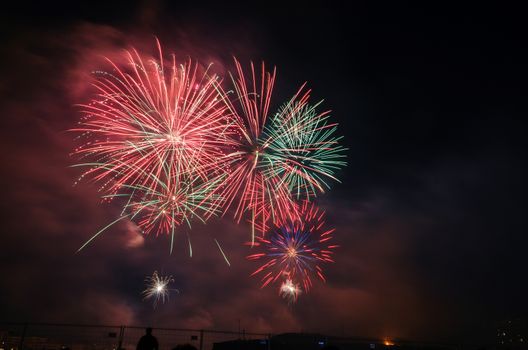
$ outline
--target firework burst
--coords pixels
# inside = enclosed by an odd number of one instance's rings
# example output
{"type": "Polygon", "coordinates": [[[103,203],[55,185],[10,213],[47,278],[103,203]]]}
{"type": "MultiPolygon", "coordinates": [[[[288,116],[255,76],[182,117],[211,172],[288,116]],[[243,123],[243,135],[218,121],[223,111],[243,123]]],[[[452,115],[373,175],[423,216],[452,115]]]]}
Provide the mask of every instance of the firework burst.
{"type": "Polygon", "coordinates": [[[226,104],[233,118],[232,131],[226,134],[231,138],[223,161],[228,174],[219,188],[222,198],[226,198],[224,210],[230,207],[235,208],[235,218],[239,222],[245,213],[249,213],[254,240],[255,228],[263,234],[273,224],[296,219],[298,208],[296,200],[302,198],[309,198],[328,186],[326,179],[330,178],[337,181],[334,172],[344,166],[344,148],[338,145],[339,138],[335,137],[336,125],[328,123],[329,112],[318,114],[315,106],[308,105],[310,91],[301,86],[295,95],[274,114],[270,116],[271,99],[277,71],[267,72],[263,62],[259,74],[251,63],[250,78],[246,78],[239,62],[235,60],[237,73],[231,77],[235,93],[233,100],[227,98],[228,94],[223,92],[226,104]]]}
{"type": "Polygon", "coordinates": [[[171,289],[169,289],[169,284],[174,282],[173,276],[166,276],[160,275],[156,270],[151,276],[147,276],[145,280],[146,284],[146,289],[142,293],[144,300],[150,299],[154,300],[153,301],[154,308],[156,308],[159,302],[163,303],[167,300],[168,301],[171,289]]]}
{"type": "Polygon", "coordinates": [[[280,296],[287,300],[289,304],[295,303],[296,302],[298,297],[302,292],[301,288],[300,288],[299,284],[295,283],[290,279],[286,279],[281,285],[279,291],[280,296]]]}
{"type": "Polygon", "coordinates": [[[229,100],[229,94],[219,86],[219,90],[223,91],[224,101],[233,117],[231,140],[225,147],[225,155],[222,159],[228,174],[219,188],[219,192],[225,200],[224,212],[232,206],[235,211],[235,218],[239,223],[245,213],[250,213],[250,221],[252,225],[253,238],[256,224],[262,232],[266,232],[269,220],[274,221],[285,216],[295,206],[286,186],[280,183],[278,179],[267,175],[266,168],[270,165],[265,151],[267,147],[264,135],[264,130],[266,122],[275,79],[275,70],[271,73],[266,71],[263,63],[260,79],[256,76],[254,67],[251,63],[251,80],[247,81],[241,66],[236,59],[237,76],[231,76],[235,94],[234,100],[229,100]]]}
{"type": "Polygon", "coordinates": [[[159,59],[147,58],[134,50],[126,53],[127,65],[120,65],[109,61],[113,69],[109,72],[96,72],[97,80],[93,83],[98,93],[90,103],[82,106],[84,116],[78,127],[72,130],[80,133],[87,141],[73,152],[78,156],[89,161],[78,165],[88,167],[83,176],[88,176],[102,183],[102,189],[111,193],[126,185],[157,186],[153,179],[160,176],[167,164],[176,164],[179,170],[207,180],[210,173],[216,171],[217,161],[223,154],[219,148],[225,144],[229,122],[227,118],[225,105],[216,88],[220,78],[190,60],[178,65],[174,56],[167,60],[163,56],[161,48],[158,41],[159,59]],[[145,172],[154,175],[145,178],[145,172]],[[192,157],[196,161],[189,162],[192,157]]]}
{"type": "Polygon", "coordinates": [[[346,149],[339,145],[340,137],[336,137],[337,124],[329,122],[329,110],[318,114],[317,109],[321,103],[312,106],[302,101],[296,101],[292,100],[281,107],[278,112],[272,117],[266,132],[268,140],[269,175],[278,178],[287,185],[288,191],[293,194],[296,199],[309,199],[330,187],[328,180],[338,181],[335,172],[346,165],[344,153],[346,149]]]}
{"type": "Polygon", "coordinates": [[[121,216],[95,234],[81,249],[112,225],[124,219],[134,220],[145,233],[171,233],[171,253],[173,248],[175,229],[183,223],[190,225],[193,218],[203,221],[217,212],[217,207],[224,202],[213,191],[224,176],[218,160],[222,158],[230,123],[225,104],[218,91],[219,78],[191,60],[178,65],[173,54],[169,61],[164,58],[158,41],[159,59],[147,58],[134,50],[126,53],[126,64],[119,65],[109,61],[113,69],[109,72],[96,72],[98,77],[94,84],[99,93],[89,104],[83,105],[84,116],[78,128],[72,130],[82,133],[80,137],[88,141],[75,150],[75,154],[87,162],[77,165],[89,168],[80,177],[89,177],[101,183],[104,201],[112,201],[118,198],[124,201],[121,216]]]}
{"type": "MultiPolygon", "coordinates": [[[[276,240],[261,240],[259,244],[279,245],[306,242],[298,246],[298,258],[270,255],[278,266],[285,265],[278,273],[264,276],[264,285],[276,280],[281,273],[288,273],[302,281],[306,292],[311,284],[310,275],[315,274],[324,279],[319,263],[329,262],[332,246],[319,249],[332,232],[318,233],[320,226],[311,226],[313,207],[308,211],[306,202],[329,187],[330,180],[338,181],[336,173],[345,165],[343,147],[339,145],[340,137],[336,136],[336,125],[329,121],[329,112],[316,112],[321,104],[309,105],[310,92],[303,84],[291,98],[274,112],[270,113],[277,70],[267,71],[263,62],[259,70],[252,64],[247,78],[239,62],[235,59],[236,73],[230,75],[233,88],[224,89],[220,77],[191,59],[179,64],[173,55],[166,59],[158,42],[159,57],[155,58],[144,55],[133,49],[126,52],[124,65],[108,60],[111,70],[97,72],[94,86],[98,93],[88,104],[83,105],[83,118],[75,130],[85,142],[73,152],[84,162],[78,165],[86,168],[80,178],[87,177],[98,183],[104,200],[122,203],[122,215],[96,233],[79,250],[117,222],[127,219],[134,221],[145,233],[170,234],[172,251],[176,228],[184,224],[190,226],[193,218],[204,222],[211,216],[233,210],[236,222],[248,217],[252,228],[252,243],[255,243],[255,230],[263,234],[275,226],[276,240]]],[[[217,242],[218,247],[228,264],[229,260],[217,242]]]]}
{"type": "MultiPolygon", "coordinates": [[[[216,205],[221,201],[214,192],[216,181],[204,181],[199,177],[195,177],[184,171],[178,171],[178,166],[166,161],[162,168],[162,172],[159,177],[140,169],[136,171],[147,179],[150,186],[138,184],[134,185],[123,185],[117,193],[107,195],[102,198],[118,199],[124,202],[122,212],[120,217],[100,230],[81,246],[80,251],[97,237],[114,224],[124,219],[132,220],[141,228],[144,234],[169,234],[171,238],[170,254],[173,250],[176,229],[183,224],[191,228],[191,221],[195,219],[204,223],[210,215],[215,213],[216,205]]],[[[189,164],[197,158],[190,157],[189,164]]],[[[192,254],[192,248],[189,246],[189,253],[192,254]]]]}
{"type": "Polygon", "coordinates": [[[269,232],[269,239],[258,236],[255,245],[262,252],[249,255],[246,259],[263,261],[262,265],[250,275],[261,275],[262,288],[284,278],[301,281],[304,291],[308,291],[313,284],[312,277],[316,276],[325,283],[322,265],[328,263],[333,263],[332,254],[337,245],[331,243],[334,229],[324,229],[324,212],[318,209],[311,203],[304,201],[300,208],[300,219],[275,228],[269,232]]]}

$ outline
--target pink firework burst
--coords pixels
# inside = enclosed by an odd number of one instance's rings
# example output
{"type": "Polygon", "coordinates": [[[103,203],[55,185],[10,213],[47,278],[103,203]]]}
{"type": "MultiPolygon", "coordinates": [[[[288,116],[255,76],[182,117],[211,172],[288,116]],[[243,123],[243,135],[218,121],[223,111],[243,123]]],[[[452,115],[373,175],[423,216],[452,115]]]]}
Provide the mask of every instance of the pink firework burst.
{"type": "Polygon", "coordinates": [[[165,167],[176,165],[179,172],[186,172],[206,180],[219,168],[217,160],[223,156],[221,149],[226,143],[230,122],[226,113],[227,108],[216,87],[219,82],[218,76],[190,60],[179,64],[173,55],[168,59],[164,58],[158,41],[159,58],[148,58],[134,50],[126,52],[126,64],[120,65],[108,60],[113,70],[106,72],[96,72],[97,78],[94,85],[98,92],[91,102],[82,106],[84,116],[78,127],[72,130],[80,133],[87,141],[75,150],[75,154],[88,161],[78,166],[85,166],[89,169],[83,174],[103,183],[102,188],[109,193],[115,192],[125,185],[140,185],[153,188],[156,184],[152,179],[161,176],[165,167]],[[143,175],[151,173],[154,177],[143,175]]]}

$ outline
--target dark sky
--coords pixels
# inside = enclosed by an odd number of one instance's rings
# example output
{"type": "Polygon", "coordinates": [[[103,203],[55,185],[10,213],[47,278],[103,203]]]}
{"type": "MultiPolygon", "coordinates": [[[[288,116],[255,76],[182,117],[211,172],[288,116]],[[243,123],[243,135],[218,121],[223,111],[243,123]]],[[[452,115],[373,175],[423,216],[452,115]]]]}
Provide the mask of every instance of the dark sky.
{"type": "Polygon", "coordinates": [[[528,317],[526,201],[526,123],[527,63],[525,18],[521,9],[485,5],[481,2],[466,6],[444,4],[413,6],[322,1],[313,5],[255,2],[242,4],[147,1],[142,2],[30,3],[17,1],[17,8],[3,9],[1,19],[2,36],[0,77],[1,211],[3,218],[0,237],[0,313],[2,320],[157,325],[193,328],[237,329],[238,318],[247,330],[273,332],[305,330],[339,334],[448,341],[492,338],[494,326],[503,319],[528,317]],[[96,186],[86,183],[72,187],[79,173],[70,155],[75,143],[69,131],[81,117],[75,105],[86,101],[90,70],[100,67],[101,55],[111,55],[133,46],[148,52],[154,49],[154,35],[160,38],[166,50],[229,66],[232,54],[243,60],[263,60],[278,67],[276,96],[286,98],[306,80],[316,99],[324,98],[348,149],[348,165],[339,176],[344,180],[320,199],[340,246],[333,265],[327,267],[327,284],[319,283],[292,308],[279,298],[275,289],[259,289],[259,281],[248,277],[255,265],[245,261],[248,226],[220,218],[207,226],[196,225],[191,232],[195,255],[189,259],[183,237],[172,256],[168,254],[168,237],[140,237],[132,222],[115,226],[80,254],[74,252],[96,231],[119,215],[119,207],[101,204],[96,186]],[[156,269],[172,274],[181,293],[157,310],[140,298],[144,277],[156,269]],[[230,256],[232,267],[225,265],[212,240],[218,238],[230,256]]]}

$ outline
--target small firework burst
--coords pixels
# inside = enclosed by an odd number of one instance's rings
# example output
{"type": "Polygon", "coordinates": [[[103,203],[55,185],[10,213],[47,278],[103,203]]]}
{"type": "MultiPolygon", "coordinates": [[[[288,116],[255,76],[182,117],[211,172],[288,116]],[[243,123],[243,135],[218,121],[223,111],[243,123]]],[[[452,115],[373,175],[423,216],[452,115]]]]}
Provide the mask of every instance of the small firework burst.
{"type": "Polygon", "coordinates": [[[294,283],[291,279],[287,278],[282,284],[279,290],[279,294],[285,299],[288,300],[288,303],[291,304],[296,302],[298,297],[302,292],[302,290],[299,285],[300,284],[294,283]]]}
{"type": "MultiPolygon", "coordinates": [[[[159,176],[153,174],[143,170],[137,170],[143,178],[148,179],[150,186],[138,185],[130,185],[122,186],[121,190],[117,193],[103,196],[103,198],[111,200],[119,198],[126,201],[123,205],[121,216],[100,230],[81,246],[80,251],[106,230],[118,222],[126,219],[134,221],[142,230],[144,234],[170,234],[170,253],[172,254],[177,227],[185,224],[191,229],[191,221],[196,220],[204,222],[210,212],[214,214],[214,204],[220,201],[213,192],[216,181],[204,181],[199,177],[195,177],[180,170],[180,168],[174,165],[175,161],[168,162],[159,176]]],[[[189,159],[188,164],[192,164],[192,159],[189,159]]]]}
{"type": "Polygon", "coordinates": [[[246,256],[248,260],[258,260],[262,262],[261,266],[250,275],[261,275],[262,287],[278,282],[285,276],[289,278],[301,281],[304,291],[308,291],[313,284],[312,278],[316,276],[325,283],[326,280],[323,273],[323,264],[333,263],[333,250],[339,246],[332,243],[332,234],[335,229],[328,229],[324,227],[324,212],[316,207],[311,203],[304,201],[300,207],[300,219],[274,228],[269,232],[270,238],[257,237],[254,247],[263,251],[246,256]]]}
{"type": "Polygon", "coordinates": [[[173,276],[165,276],[161,275],[155,270],[151,276],[147,276],[145,280],[146,284],[146,288],[142,293],[144,300],[149,299],[153,299],[154,308],[156,308],[159,302],[164,303],[168,300],[171,289],[169,288],[169,284],[174,282],[173,276]]]}

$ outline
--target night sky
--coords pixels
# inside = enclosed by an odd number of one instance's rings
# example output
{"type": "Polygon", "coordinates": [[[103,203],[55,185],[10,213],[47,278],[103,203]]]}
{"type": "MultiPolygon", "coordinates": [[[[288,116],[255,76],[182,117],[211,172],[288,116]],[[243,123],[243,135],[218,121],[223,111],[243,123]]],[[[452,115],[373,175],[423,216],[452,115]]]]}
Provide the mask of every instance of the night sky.
{"type": "Polygon", "coordinates": [[[481,2],[463,7],[445,4],[416,6],[375,3],[357,5],[328,1],[313,5],[257,2],[242,4],[148,1],[53,4],[16,2],[18,8],[4,9],[1,14],[0,117],[1,167],[0,318],[4,321],[76,322],[237,330],[238,320],[246,330],[271,332],[308,331],[351,336],[395,337],[436,341],[475,341],[491,338],[498,321],[528,317],[528,245],[526,217],[526,169],[527,63],[525,18],[520,8],[486,6],[481,2]],[[143,237],[131,221],[116,225],[79,254],[75,251],[100,228],[119,216],[120,206],[101,204],[97,185],[86,182],[72,186],[82,170],[70,167],[77,160],[69,155],[77,144],[70,130],[81,117],[77,105],[90,99],[90,71],[101,68],[103,55],[113,56],[132,46],[153,54],[158,36],[166,51],[214,63],[220,69],[231,68],[233,54],[243,62],[264,60],[278,69],[275,96],[280,100],[288,97],[305,81],[332,112],[347,150],[348,165],[339,175],[342,181],[320,198],[339,245],[334,264],[326,267],[327,284],[319,282],[292,307],[279,297],[275,288],[260,289],[259,280],[248,276],[257,265],[244,259],[250,250],[241,244],[249,238],[248,224],[236,225],[230,217],[212,220],[208,225],[196,224],[190,232],[195,255],[189,259],[184,231],[178,236],[174,254],[168,255],[169,237],[143,237]],[[180,294],[172,294],[170,302],[155,310],[140,298],[146,276],[156,269],[173,275],[180,294]],[[221,241],[233,265],[228,267],[216,248],[213,237],[221,241]]]}

